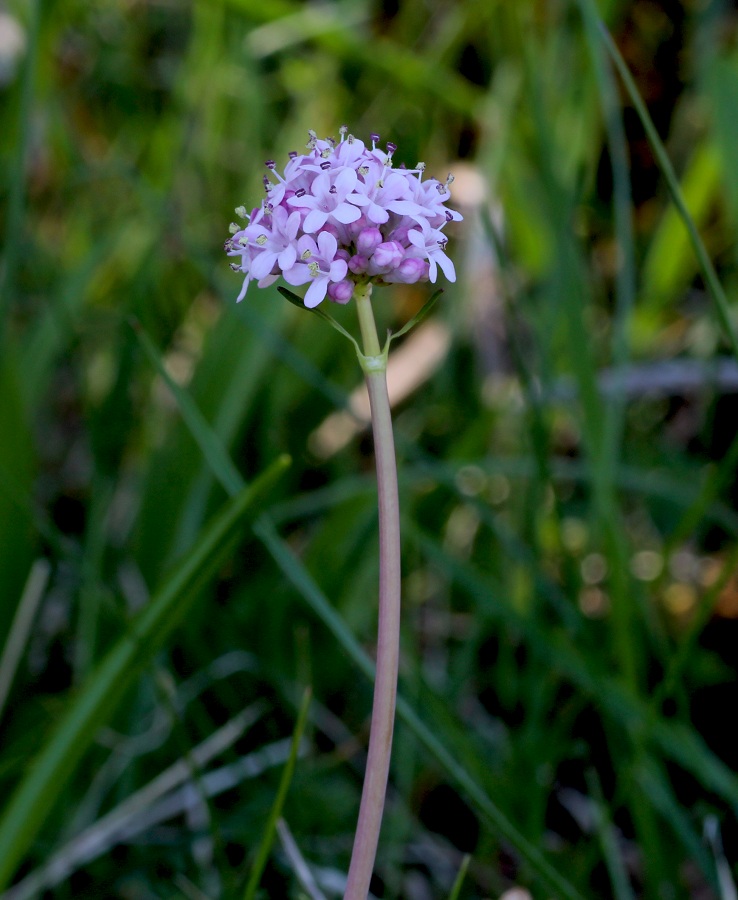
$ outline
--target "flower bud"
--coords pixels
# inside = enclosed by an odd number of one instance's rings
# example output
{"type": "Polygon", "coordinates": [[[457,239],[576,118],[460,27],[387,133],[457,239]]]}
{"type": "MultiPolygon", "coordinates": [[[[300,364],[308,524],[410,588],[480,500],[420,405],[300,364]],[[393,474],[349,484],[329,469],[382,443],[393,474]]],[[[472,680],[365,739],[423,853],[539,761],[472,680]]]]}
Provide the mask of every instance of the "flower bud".
{"type": "Polygon", "coordinates": [[[353,294],[354,284],[350,281],[345,279],[341,281],[328,284],[327,292],[330,299],[337,303],[344,304],[350,300],[353,294]]]}
{"type": "Polygon", "coordinates": [[[362,230],[359,234],[356,240],[356,246],[359,253],[368,257],[372,255],[376,248],[382,243],[383,239],[382,235],[379,229],[375,227],[369,227],[362,230]]]}
{"type": "Polygon", "coordinates": [[[381,243],[377,246],[372,257],[369,268],[369,274],[381,274],[389,272],[400,264],[403,259],[405,252],[404,248],[398,243],[393,241],[381,243]]]}
{"type": "Polygon", "coordinates": [[[348,266],[351,272],[355,274],[362,274],[366,272],[369,262],[367,257],[358,254],[351,257],[348,262],[348,266]]]}
{"type": "Polygon", "coordinates": [[[429,268],[428,262],[418,257],[410,257],[403,260],[392,272],[385,276],[385,281],[396,283],[412,284],[422,280],[427,280],[429,268]]]}

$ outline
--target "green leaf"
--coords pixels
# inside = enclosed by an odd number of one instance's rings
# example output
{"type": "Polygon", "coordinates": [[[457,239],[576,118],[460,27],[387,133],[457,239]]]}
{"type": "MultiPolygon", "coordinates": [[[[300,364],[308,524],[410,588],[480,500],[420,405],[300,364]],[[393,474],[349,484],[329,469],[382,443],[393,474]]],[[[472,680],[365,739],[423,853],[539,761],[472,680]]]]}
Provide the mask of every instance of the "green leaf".
{"type": "Polygon", "coordinates": [[[402,336],[408,332],[414,327],[425,319],[443,292],[443,288],[437,290],[418,312],[398,331],[390,334],[387,340],[390,342],[402,336]]]}
{"type": "Polygon", "coordinates": [[[471,859],[471,855],[467,854],[463,858],[460,867],[448,898],[448,900],[458,900],[460,893],[469,865],[471,859]]]}
{"type": "Polygon", "coordinates": [[[310,312],[314,314],[330,325],[353,344],[360,359],[362,355],[361,350],[358,343],[352,335],[331,316],[318,307],[310,308],[306,307],[303,300],[297,295],[283,287],[279,286],[278,291],[291,303],[301,309],[310,312]]]}
{"type": "Polygon", "coordinates": [[[71,701],[69,709],[50,739],[32,763],[28,774],[14,793],[0,822],[0,889],[6,887],[63,788],[102,725],[109,720],[134,679],[164,645],[172,631],[185,615],[203,586],[213,577],[238,540],[247,522],[289,463],[288,457],[280,457],[247,488],[225,506],[138,616],[132,620],[129,629],[91,674],[79,694],[71,701]]]}
{"type": "Polygon", "coordinates": [[[284,768],[276,796],[268,818],[244,894],[244,900],[252,900],[255,896],[264,868],[267,862],[289,787],[294,773],[300,743],[305,727],[312,693],[309,687],[305,689],[292,739],[289,757],[284,768]]]}

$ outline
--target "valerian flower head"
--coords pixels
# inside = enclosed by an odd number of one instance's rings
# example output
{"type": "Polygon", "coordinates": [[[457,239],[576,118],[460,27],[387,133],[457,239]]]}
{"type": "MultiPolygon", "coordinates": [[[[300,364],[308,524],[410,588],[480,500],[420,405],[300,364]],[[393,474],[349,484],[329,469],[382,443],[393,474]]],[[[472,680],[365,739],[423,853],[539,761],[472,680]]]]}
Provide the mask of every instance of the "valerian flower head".
{"type": "Polygon", "coordinates": [[[315,307],[327,297],[337,303],[349,302],[356,284],[412,283],[437,280],[439,267],[449,281],[456,281],[455,268],[446,252],[447,238],[442,229],[450,222],[462,220],[462,215],[446,206],[453,177],[449,175],[445,182],[423,178],[425,163],[418,163],[414,170],[394,166],[395,143],[387,142],[385,152],[378,147],[379,135],[371,134],[371,149],[341,127],[340,142],[320,139],[311,130],[305,154],[291,152],[282,176],[271,159],[266,163],[269,174],[264,176],[265,199],[249,216],[242,206],[235,213],[249,222],[243,228],[234,224],[225,246],[227,254],[240,260],[231,267],[246,276],[238,300],[244,297],[251,279],[263,288],[282,276],[290,286],[309,284],[304,300],[306,307],[315,307]]]}

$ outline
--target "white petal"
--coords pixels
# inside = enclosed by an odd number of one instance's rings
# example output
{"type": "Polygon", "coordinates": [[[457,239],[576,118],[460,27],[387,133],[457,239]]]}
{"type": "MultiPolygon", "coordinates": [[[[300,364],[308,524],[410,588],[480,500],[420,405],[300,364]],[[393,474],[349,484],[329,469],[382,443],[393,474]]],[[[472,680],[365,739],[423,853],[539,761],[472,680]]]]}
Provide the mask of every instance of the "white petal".
{"type": "Polygon", "coordinates": [[[328,282],[328,277],[322,277],[314,280],[308,289],[304,299],[306,308],[313,308],[320,304],[326,295],[328,282]]]}
{"type": "Polygon", "coordinates": [[[456,277],[455,268],[451,259],[443,252],[439,251],[438,253],[433,254],[433,256],[442,270],[449,282],[456,282],[456,277]]]}
{"type": "Polygon", "coordinates": [[[304,231],[312,234],[319,230],[325,223],[328,217],[328,214],[322,210],[314,209],[307,216],[303,225],[304,231]]]}

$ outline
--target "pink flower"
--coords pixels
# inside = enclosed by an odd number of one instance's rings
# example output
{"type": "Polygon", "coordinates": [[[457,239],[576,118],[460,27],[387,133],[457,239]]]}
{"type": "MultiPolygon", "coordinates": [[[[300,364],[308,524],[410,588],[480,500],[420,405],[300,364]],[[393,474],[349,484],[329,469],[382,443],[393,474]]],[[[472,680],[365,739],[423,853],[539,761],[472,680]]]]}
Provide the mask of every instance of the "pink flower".
{"type": "Polygon", "coordinates": [[[340,282],[345,278],[348,268],[346,260],[336,257],[338,247],[336,239],[332,234],[324,231],[319,234],[317,243],[310,235],[303,235],[297,243],[298,262],[284,274],[285,281],[294,286],[311,282],[304,299],[305,306],[312,308],[318,305],[325,298],[330,282],[340,282]]]}
{"type": "Polygon", "coordinates": [[[447,239],[443,232],[447,223],[462,220],[459,213],[447,207],[451,175],[444,184],[434,179],[423,180],[424,164],[418,163],[414,170],[394,167],[395,144],[386,143],[386,152],[379,147],[379,135],[371,135],[371,148],[349,134],[343,125],[340,140],[320,139],[311,131],[306,153],[291,152],[282,176],[273,161],[266,162],[269,173],[264,179],[266,198],[249,216],[242,207],[236,212],[249,223],[244,227],[230,226],[233,233],[224,246],[228,255],[237,259],[231,267],[245,276],[239,300],[244,296],[252,279],[261,287],[271,284],[281,275],[291,285],[309,284],[303,301],[308,308],[318,305],[327,296],[336,303],[347,303],[357,283],[412,283],[437,279],[439,268],[451,282],[456,278],[454,266],[446,252],[447,239]]]}

